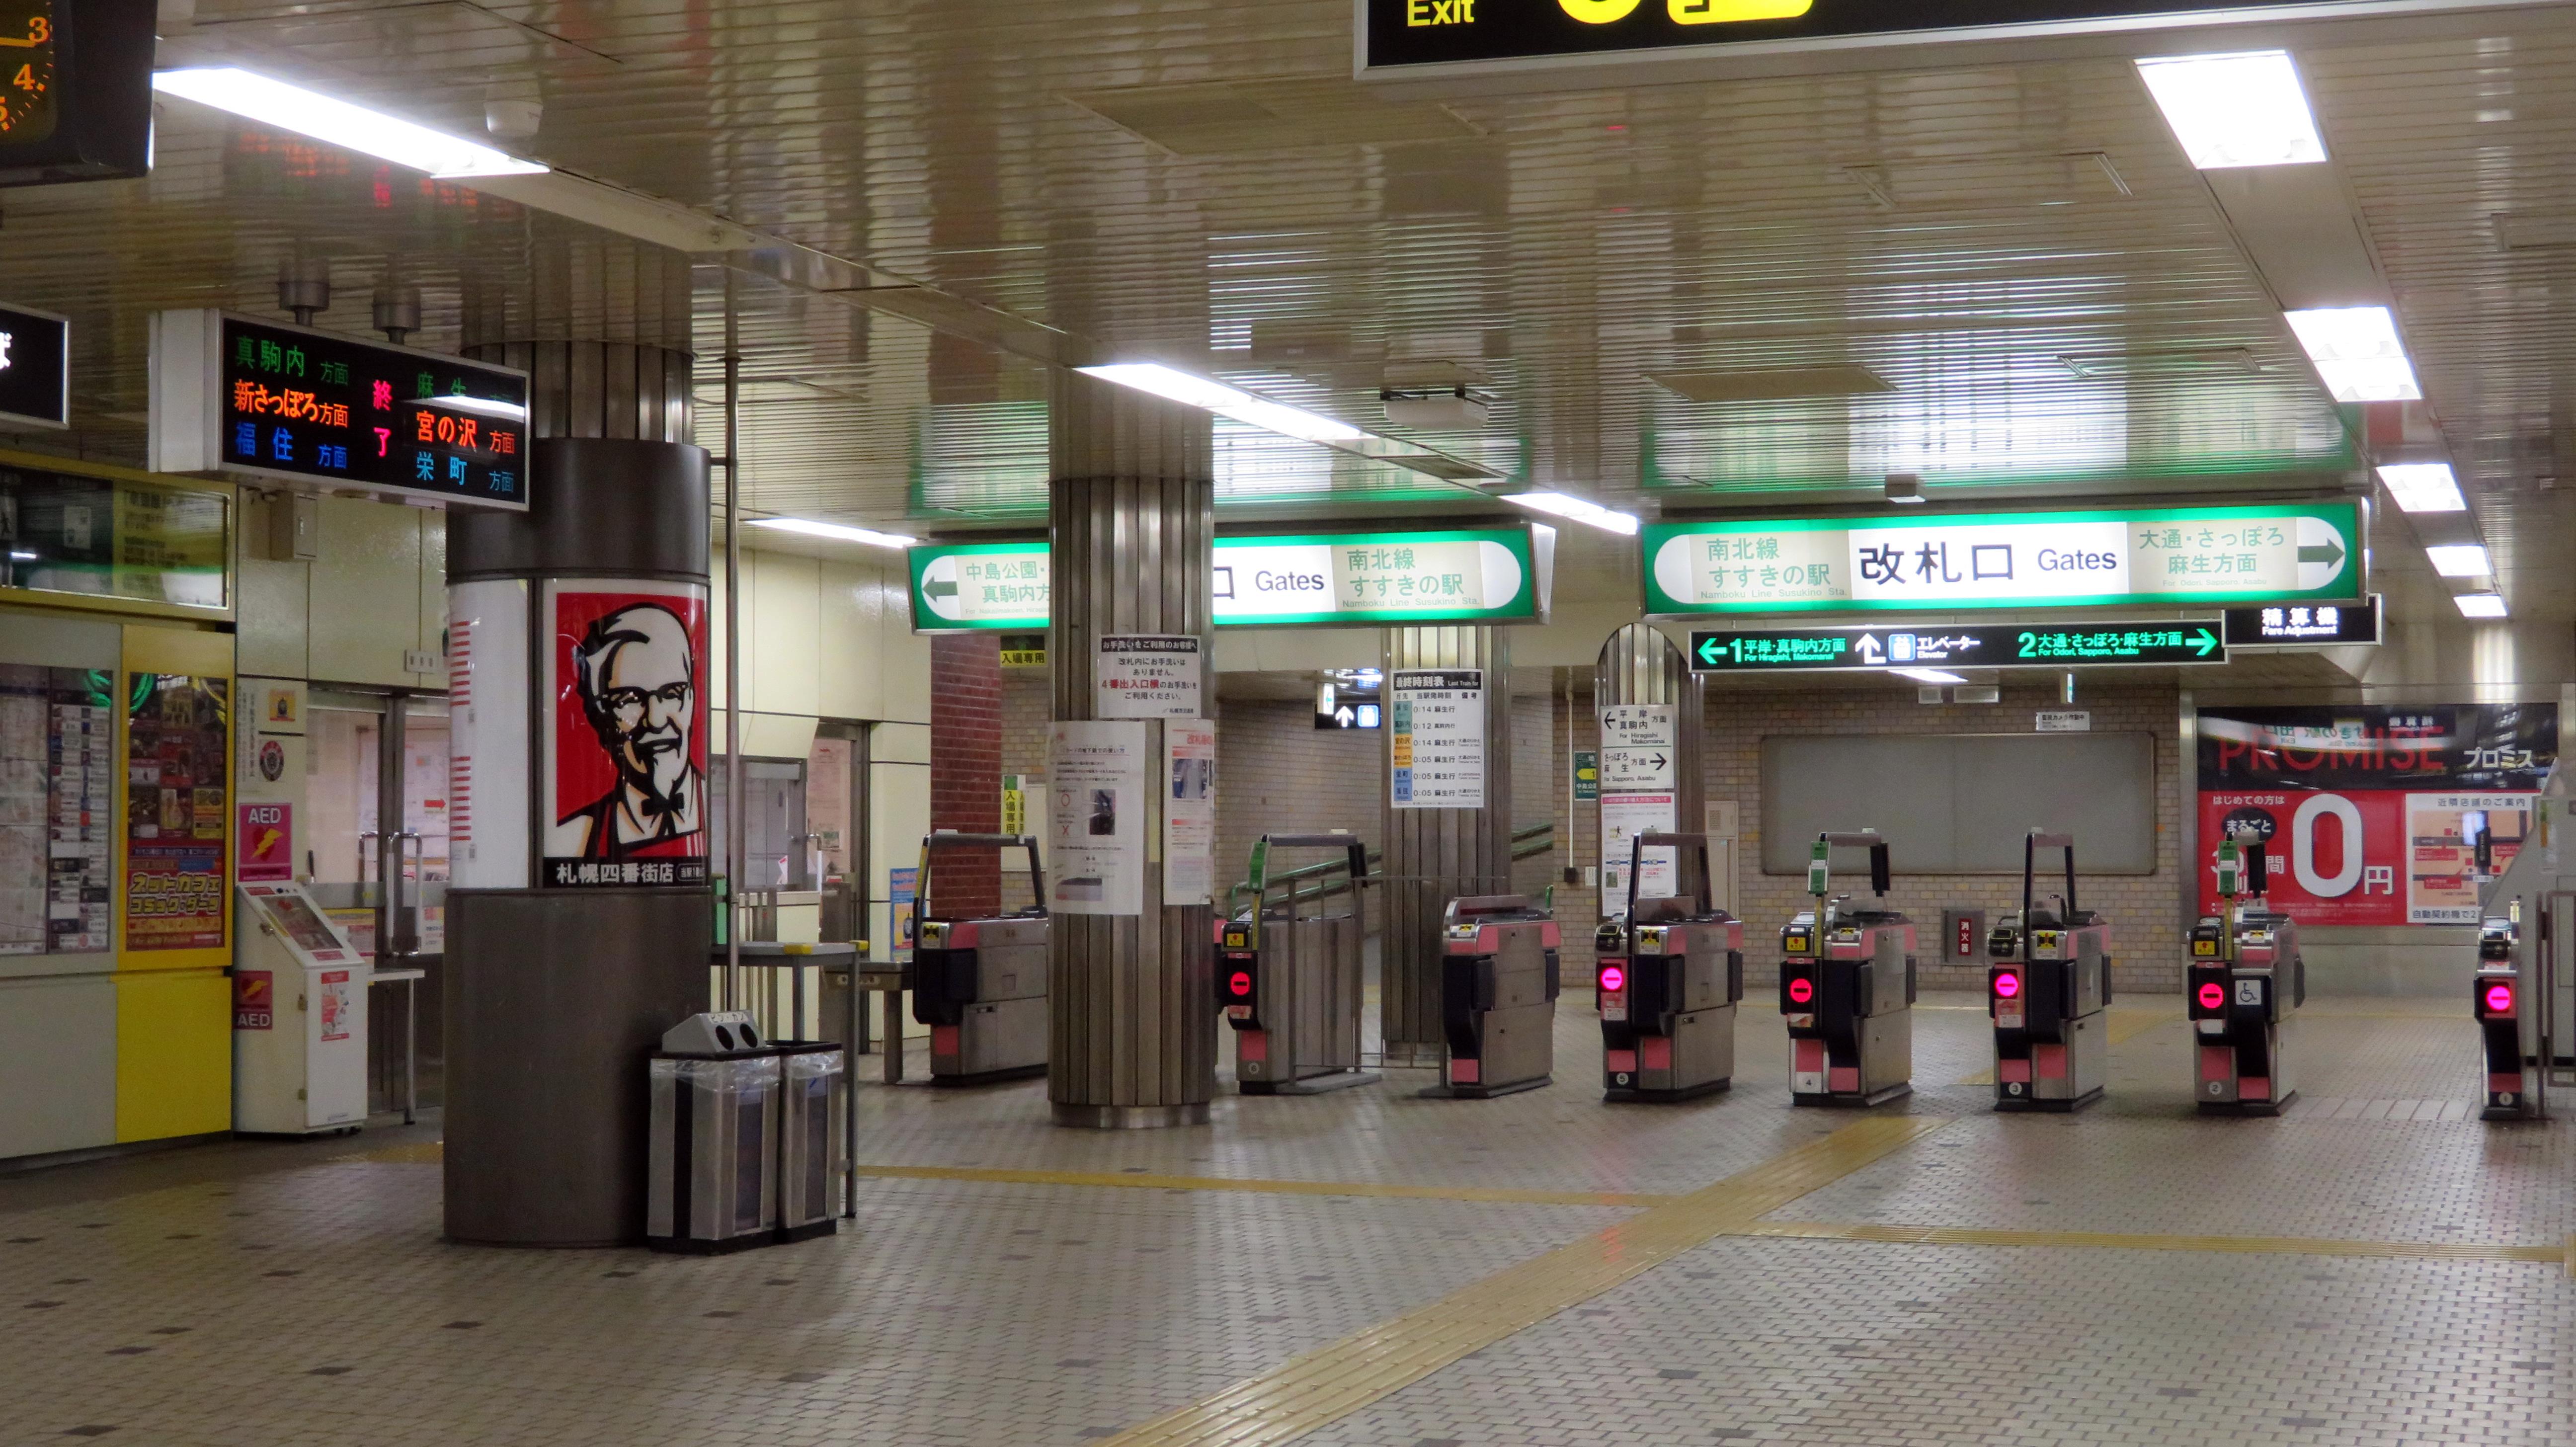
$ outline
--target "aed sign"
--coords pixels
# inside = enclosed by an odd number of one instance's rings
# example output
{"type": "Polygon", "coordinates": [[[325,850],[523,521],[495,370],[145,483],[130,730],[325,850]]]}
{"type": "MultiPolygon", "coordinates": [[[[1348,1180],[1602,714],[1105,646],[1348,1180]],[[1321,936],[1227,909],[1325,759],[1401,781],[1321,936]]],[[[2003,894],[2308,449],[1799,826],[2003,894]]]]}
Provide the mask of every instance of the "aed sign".
{"type": "Polygon", "coordinates": [[[150,442],[152,470],[214,476],[245,476],[512,510],[528,508],[529,381],[526,372],[217,311],[163,311],[153,318],[150,442]]]}
{"type": "Polygon", "coordinates": [[[67,428],[68,422],[69,321],[55,314],[0,305],[0,423],[10,427],[67,428]]]}
{"type": "Polygon", "coordinates": [[[1644,611],[1652,616],[1728,613],[2118,606],[2208,603],[2358,603],[2362,598],[2360,522],[2355,503],[2336,501],[2293,505],[1781,520],[1707,520],[1652,524],[1641,531],[1644,611]]]}

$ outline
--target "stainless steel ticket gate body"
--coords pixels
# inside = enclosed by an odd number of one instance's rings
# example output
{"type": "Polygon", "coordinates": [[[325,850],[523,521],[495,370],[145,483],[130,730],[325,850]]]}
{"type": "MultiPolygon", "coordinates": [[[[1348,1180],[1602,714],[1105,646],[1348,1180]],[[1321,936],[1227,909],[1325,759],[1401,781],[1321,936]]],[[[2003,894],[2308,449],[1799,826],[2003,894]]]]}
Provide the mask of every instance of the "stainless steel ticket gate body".
{"type": "Polygon", "coordinates": [[[1647,832],[1633,837],[1626,913],[1604,924],[1595,942],[1601,949],[1596,965],[1596,1001],[1603,1037],[1605,1098],[1612,1101],[1667,1102],[1685,1100],[1729,1087],[1734,1068],[1737,1006],[1743,995],[1743,924],[1713,902],[1706,834],[1647,832]],[[1647,848],[1676,848],[1675,870],[1697,882],[1691,894],[1640,901],[1636,895],[1647,848]]]}
{"type": "Polygon", "coordinates": [[[2109,926],[2100,915],[2077,905],[2072,836],[2031,831],[2026,838],[2022,910],[2002,920],[1989,936],[1988,1005],[1993,1026],[1995,1106],[1999,1110],[2075,1111],[2101,1097],[2107,1077],[2108,1047],[2105,1012],[2111,996],[2109,926]],[[2042,848],[2060,848],[2066,864],[2066,892],[2051,904],[2035,896],[2035,855],[2042,848]]]}
{"type": "Polygon", "coordinates": [[[1365,844],[1351,834],[1263,835],[1253,848],[1249,878],[1255,896],[1248,912],[1221,923],[1216,988],[1235,1043],[1237,1084],[1244,1095],[1309,1095],[1374,1082],[1381,1076],[1360,1070],[1365,912],[1359,891],[1367,876],[1365,844]],[[1339,853],[1344,885],[1335,892],[1329,874],[1311,881],[1273,879],[1269,866],[1277,851],[1321,848],[1339,853]]]}
{"type": "Polygon", "coordinates": [[[2236,840],[2222,841],[2218,871],[2222,913],[2198,919],[2189,936],[2191,956],[2186,972],[2186,1007],[2191,1021],[2196,1064],[2195,1099],[2203,1114],[2279,1114],[2296,1096],[2292,1026],[2305,994],[2304,964],[2295,920],[2265,903],[2266,857],[2263,843],[2249,839],[2243,844],[2245,864],[2239,871],[2236,840]],[[2236,900],[2240,876],[2251,902],[2236,900]]]}
{"type": "Polygon", "coordinates": [[[1487,1098],[1548,1085],[1552,1076],[1555,1003],[1560,992],[1560,931],[1552,917],[1524,895],[1453,898],[1445,908],[1442,930],[1442,1013],[1445,1049],[1442,1083],[1422,1092],[1426,1097],[1487,1098]]]}
{"type": "Polygon", "coordinates": [[[1029,836],[938,833],[925,837],[917,878],[920,917],[912,969],[914,1019],[931,1029],[930,1080],[933,1085],[965,1085],[1042,1075],[1046,1069],[1049,1029],[1047,996],[1049,920],[1045,912],[1045,888],[1035,840],[1029,836]],[[1024,848],[1034,904],[1017,914],[953,920],[934,916],[933,865],[939,855],[959,848],[1024,848]]]}
{"type": "Polygon", "coordinates": [[[1884,896],[1890,879],[1887,845],[1874,831],[1820,834],[1810,868],[1810,891],[1819,901],[1816,907],[1799,913],[1781,933],[1780,1009],[1789,1030],[1792,1104],[1810,1106],[1869,1106],[1911,1093],[1911,1009],[1917,994],[1916,926],[1905,914],[1879,906],[1852,907],[1845,898],[1830,898],[1825,863],[1831,847],[1868,847],[1874,894],[1884,896]]]}
{"type": "Polygon", "coordinates": [[[2491,1121],[2531,1119],[2539,1116],[2546,1087],[2534,1089],[2538,1052],[2531,1043],[2535,1020],[2545,1012],[2525,1008],[2525,998],[2547,999],[2546,991],[2527,991],[2519,959],[2519,922],[2509,917],[2491,917],[2482,924],[2478,969],[2473,981],[2472,1008],[2481,1032],[2484,1059],[2482,1119],[2491,1121]]]}

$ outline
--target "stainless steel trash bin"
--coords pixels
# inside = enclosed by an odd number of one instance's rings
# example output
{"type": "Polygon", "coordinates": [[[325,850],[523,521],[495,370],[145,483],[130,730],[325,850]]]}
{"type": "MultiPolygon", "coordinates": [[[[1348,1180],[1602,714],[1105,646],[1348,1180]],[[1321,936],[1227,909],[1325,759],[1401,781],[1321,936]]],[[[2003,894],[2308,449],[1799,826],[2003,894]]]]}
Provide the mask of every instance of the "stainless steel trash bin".
{"type": "Polygon", "coordinates": [[[835,1233],[833,1182],[845,1169],[846,1114],[849,1108],[847,1057],[839,1044],[794,1043],[775,1047],[781,1060],[783,1081],[779,1162],[779,1204],[777,1238],[782,1244],[835,1233]]]}
{"type": "Polygon", "coordinates": [[[712,1254],[771,1244],[779,1221],[778,1165],[783,1055],[762,1038],[747,1011],[695,1014],[665,1034],[662,1049],[650,1057],[651,1123],[647,1245],[658,1250],[712,1254]]]}

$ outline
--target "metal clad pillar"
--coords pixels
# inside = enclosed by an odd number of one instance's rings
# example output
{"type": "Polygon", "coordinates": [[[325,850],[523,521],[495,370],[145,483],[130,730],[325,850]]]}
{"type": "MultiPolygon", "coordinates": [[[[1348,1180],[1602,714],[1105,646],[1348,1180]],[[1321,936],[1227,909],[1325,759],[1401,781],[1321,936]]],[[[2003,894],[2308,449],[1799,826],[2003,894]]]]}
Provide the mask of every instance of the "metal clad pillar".
{"type": "Polygon", "coordinates": [[[1511,890],[1512,816],[1509,634],[1502,627],[1425,627],[1385,629],[1383,663],[1391,699],[1395,671],[1414,669],[1481,669],[1485,674],[1483,808],[1396,808],[1391,786],[1395,734],[1390,716],[1384,731],[1381,794],[1384,805],[1383,872],[1387,878],[1381,941],[1381,1018],[1387,1064],[1437,1064],[1442,1054],[1440,922],[1449,898],[1507,893],[1511,890]]]}
{"type": "MultiPolygon", "coordinates": [[[[1059,372],[1051,395],[1051,657],[1054,720],[1095,720],[1099,637],[1120,634],[1192,635],[1200,639],[1202,712],[1214,716],[1212,609],[1213,474],[1210,414],[1070,372],[1059,372]]],[[[1208,903],[1165,905],[1161,862],[1163,723],[1143,721],[1147,744],[1147,853],[1140,915],[1054,914],[1050,935],[1049,1098],[1058,1124],[1099,1128],[1152,1127],[1206,1122],[1213,1092],[1217,1028],[1208,903]]]]}
{"type": "MultiPolygon", "coordinates": [[[[1691,671],[1686,654],[1659,629],[1642,621],[1617,628],[1598,653],[1594,678],[1595,719],[1613,705],[1672,705],[1676,711],[1673,761],[1672,818],[1654,827],[1692,834],[1706,830],[1705,717],[1705,677],[1691,671]]],[[[1608,850],[1615,806],[1607,756],[1613,742],[1605,728],[1600,741],[1604,761],[1597,834],[1608,850]]],[[[1624,913],[1626,890],[1623,876],[1614,898],[1607,869],[1597,899],[1601,917],[1624,913]]]]}

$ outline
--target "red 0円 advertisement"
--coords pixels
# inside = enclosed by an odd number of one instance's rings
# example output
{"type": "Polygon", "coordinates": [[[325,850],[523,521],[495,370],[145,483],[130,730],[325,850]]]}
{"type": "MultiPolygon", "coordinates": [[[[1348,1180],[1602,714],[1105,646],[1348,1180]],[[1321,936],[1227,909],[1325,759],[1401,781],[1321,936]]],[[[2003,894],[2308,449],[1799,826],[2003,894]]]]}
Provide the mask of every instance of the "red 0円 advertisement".
{"type": "Polygon", "coordinates": [[[2556,704],[2414,705],[2203,709],[2198,720],[2199,911],[2216,913],[2215,868],[2219,844],[2232,834],[2252,834],[2266,845],[2268,890],[2273,904],[2309,926],[2469,925],[2479,921],[2475,826],[2481,818],[2492,837],[2492,870],[2501,872],[2528,833],[2532,800],[2555,759],[2558,721],[2556,704]]]}
{"type": "Polygon", "coordinates": [[[545,585],[550,639],[543,675],[552,726],[544,742],[544,848],[540,883],[551,888],[706,884],[712,804],[708,793],[707,596],[703,585],[619,579],[556,579],[545,585]]]}

